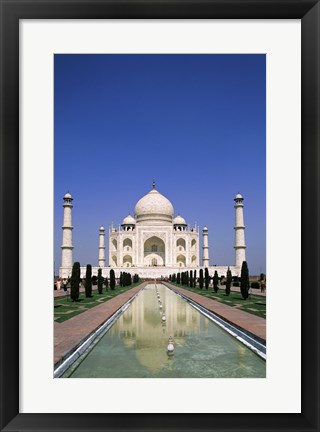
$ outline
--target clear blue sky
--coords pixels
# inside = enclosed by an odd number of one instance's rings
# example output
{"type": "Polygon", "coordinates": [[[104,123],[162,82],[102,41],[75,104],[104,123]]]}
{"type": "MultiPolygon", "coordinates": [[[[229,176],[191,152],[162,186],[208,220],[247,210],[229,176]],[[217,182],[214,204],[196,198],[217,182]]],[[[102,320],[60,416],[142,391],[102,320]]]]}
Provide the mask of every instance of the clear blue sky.
{"type": "Polygon", "coordinates": [[[107,230],[112,221],[118,225],[129,212],[133,215],[136,202],[150,190],[154,178],[157,189],[172,202],[176,214],[180,213],[190,225],[196,221],[202,227],[206,224],[209,231],[210,265],[234,265],[234,197],[239,191],[244,197],[244,213],[246,229],[247,258],[250,274],[258,274],[266,270],[266,55],[55,55],[54,64],[54,159],[55,263],[56,274],[61,262],[61,250],[63,211],[63,196],[69,190],[74,199],[73,220],[74,261],[80,261],[81,265],[98,264],[98,229],[103,224],[107,230]]]}

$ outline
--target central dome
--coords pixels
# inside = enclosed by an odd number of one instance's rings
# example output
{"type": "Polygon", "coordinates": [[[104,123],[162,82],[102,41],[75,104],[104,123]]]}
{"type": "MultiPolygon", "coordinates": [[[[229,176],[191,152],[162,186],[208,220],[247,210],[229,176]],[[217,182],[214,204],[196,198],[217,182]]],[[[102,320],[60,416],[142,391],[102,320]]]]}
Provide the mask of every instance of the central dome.
{"type": "Polygon", "coordinates": [[[135,207],[135,217],[138,223],[139,222],[151,220],[153,221],[158,220],[164,221],[171,222],[174,214],[174,209],[170,201],[154,188],[150,192],[141,198],[137,203],[135,207]]]}

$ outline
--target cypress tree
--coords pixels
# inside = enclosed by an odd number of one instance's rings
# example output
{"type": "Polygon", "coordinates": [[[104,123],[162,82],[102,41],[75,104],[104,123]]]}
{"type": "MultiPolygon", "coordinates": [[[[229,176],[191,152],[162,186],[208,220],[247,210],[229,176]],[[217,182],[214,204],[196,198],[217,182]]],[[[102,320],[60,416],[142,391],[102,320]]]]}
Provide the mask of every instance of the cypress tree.
{"type": "Polygon", "coordinates": [[[101,294],[102,294],[103,279],[102,276],[102,270],[100,267],[98,270],[98,293],[101,294]]]}
{"type": "Polygon", "coordinates": [[[187,288],[189,285],[189,273],[187,270],[185,273],[185,279],[187,288]]]}
{"type": "Polygon", "coordinates": [[[177,284],[180,284],[180,271],[177,275],[177,284]]]}
{"type": "Polygon", "coordinates": [[[213,287],[215,292],[217,293],[218,291],[218,285],[219,279],[217,271],[214,272],[213,281],[213,287]]]}
{"type": "Polygon", "coordinates": [[[110,272],[110,286],[111,290],[114,290],[115,288],[115,273],[113,269],[111,269],[110,272]]]}
{"type": "Polygon", "coordinates": [[[73,302],[74,301],[78,301],[79,295],[80,274],[80,264],[79,262],[75,262],[73,265],[72,271],[71,282],[71,291],[70,296],[73,302]]]}
{"type": "Polygon", "coordinates": [[[106,291],[108,288],[108,279],[106,275],[105,281],[106,291]]]}
{"type": "Polygon", "coordinates": [[[194,288],[196,288],[197,280],[197,273],[195,269],[194,272],[194,279],[193,277],[194,284],[194,288]]]}
{"type": "Polygon", "coordinates": [[[190,284],[189,284],[192,289],[193,285],[193,274],[192,270],[190,270],[189,281],[190,279],[190,284]]]}
{"type": "Polygon", "coordinates": [[[130,273],[128,273],[128,285],[132,285],[132,277],[130,273]]]}
{"type": "Polygon", "coordinates": [[[230,269],[229,266],[227,272],[226,285],[226,289],[225,291],[227,296],[229,296],[231,289],[232,278],[232,274],[230,269]]]}
{"type": "Polygon", "coordinates": [[[86,298],[91,298],[92,296],[92,266],[89,264],[87,264],[86,269],[85,288],[85,294],[86,298]]]}
{"type": "Polygon", "coordinates": [[[241,277],[240,288],[242,296],[245,300],[248,298],[249,294],[249,272],[248,268],[247,263],[246,261],[243,261],[241,271],[241,277]]]}
{"type": "Polygon", "coordinates": [[[209,275],[208,268],[205,268],[205,287],[207,291],[209,287],[209,275]]]}
{"type": "Polygon", "coordinates": [[[123,279],[123,272],[120,272],[120,281],[119,282],[121,287],[124,286],[123,279]]]}
{"type": "Polygon", "coordinates": [[[203,284],[204,280],[203,275],[203,269],[200,269],[199,281],[199,285],[200,289],[203,289],[203,284]]]}

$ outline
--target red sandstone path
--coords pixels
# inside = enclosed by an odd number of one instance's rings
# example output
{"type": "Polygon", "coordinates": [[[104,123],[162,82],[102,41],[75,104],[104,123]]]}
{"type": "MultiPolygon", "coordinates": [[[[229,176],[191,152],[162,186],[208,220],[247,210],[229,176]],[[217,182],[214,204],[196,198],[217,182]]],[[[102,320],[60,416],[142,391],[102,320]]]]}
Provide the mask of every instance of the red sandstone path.
{"type": "Polygon", "coordinates": [[[201,295],[182,288],[166,283],[166,285],[187,297],[232,324],[251,333],[266,342],[266,320],[262,318],[230,306],[221,303],[215,300],[209,299],[201,295]]]}
{"type": "Polygon", "coordinates": [[[109,300],[104,303],[86,311],[61,323],[55,322],[54,325],[54,364],[55,366],[63,360],[68,354],[72,352],[91,334],[96,330],[119,309],[137,293],[149,283],[145,282],[109,300]]]}
{"type": "MultiPolygon", "coordinates": [[[[63,288],[59,289],[61,290],[54,290],[54,298],[63,298],[67,297],[67,293],[65,292],[63,288]]],[[[79,290],[80,293],[84,293],[85,292],[85,288],[83,287],[82,286],[79,290]]],[[[92,289],[93,293],[94,292],[98,290],[97,286],[93,286],[92,289]]],[[[69,294],[70,292],[70,287],[68,290],[69,294]]]]}

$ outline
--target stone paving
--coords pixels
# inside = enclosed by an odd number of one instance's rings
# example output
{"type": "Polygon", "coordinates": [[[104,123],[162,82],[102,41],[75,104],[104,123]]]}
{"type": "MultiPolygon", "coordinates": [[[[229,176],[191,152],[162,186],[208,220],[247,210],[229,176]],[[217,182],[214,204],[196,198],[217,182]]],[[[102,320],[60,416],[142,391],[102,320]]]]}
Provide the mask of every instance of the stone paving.
{"type": "Polygon", "coordinates": [[[194,293],[182,288],[166,283],[167,286],[189,298],[200,305],[237,327],[242,329],[263,340],[266,341],[266,320],[254,315],[227,305],[223,304],[218,301],[210,299],[199,294],[194,293]]]}
{"type": "MultiPolygon", "coordinates": [[[[266,297],[266,292],[261,292],[260,289],[251,289],[252,291],[252,295],[264,297],[266,297]]],[[[241,292],[240,287],[234,287],[234,286],[230,288],[232,292],[236,292],[240,293],[241,292]]],[[[220,291],[221,290],[225,290],[225,286],[219,286],[220,291]]]]}
{"type": "MultiPolygon", "coordinates": [[[[54,290],[54,298],[62,298],[67,297],[67,291],[66,293],[62,287],[60,290],[54,290]]],[[[83,287],[82,286],[79,290],[80,293],[84,293],[85,292],[85,288],[83,287]]],[[[97,291],[97,286],[93,286],[92,289],[93,293],[95,291],[97,291]]],[[[70,287],[68,290],[68,293],[70,293],[70,287]]],[[[105,286],[103,286],[103,290],[105,290],[105,286]]]]}
{"type": "Polygon", "coordinates": [[[149,283],[145,282],[95,307],[65,321],[61,323],[55,322],[54,325],[54,364],[55,366],[62,362],[66,356],[76,350],[77,347],[91,334],[96,330],[119,309],[137,293],[149,283]]]}

